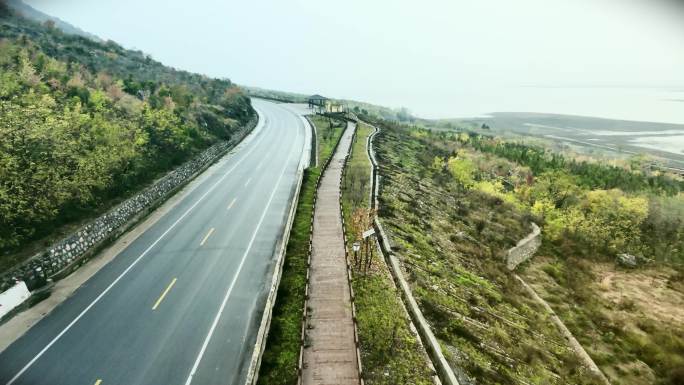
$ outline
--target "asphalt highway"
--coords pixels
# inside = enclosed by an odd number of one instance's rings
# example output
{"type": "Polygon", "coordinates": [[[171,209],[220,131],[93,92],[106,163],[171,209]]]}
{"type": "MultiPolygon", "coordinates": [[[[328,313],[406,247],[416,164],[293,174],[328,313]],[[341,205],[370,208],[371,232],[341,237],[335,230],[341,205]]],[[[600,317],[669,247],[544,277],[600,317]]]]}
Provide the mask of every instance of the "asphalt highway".
{"type": "Polygon", "coordinates": [[[260,114],[259,125],[238,147],[206,171],[181,193],[185,195],[173,209],[162,217],[60,305],[0,354],[0,385],[115,385],[158,384],[163,385],[238,384],[245,379],[274,266],[276,246],[282,235],[296,184],[296,175],[305,162],[307,142],[310,134],[301,118],[284,106],[254,99],[253,104],[260,114]]]}

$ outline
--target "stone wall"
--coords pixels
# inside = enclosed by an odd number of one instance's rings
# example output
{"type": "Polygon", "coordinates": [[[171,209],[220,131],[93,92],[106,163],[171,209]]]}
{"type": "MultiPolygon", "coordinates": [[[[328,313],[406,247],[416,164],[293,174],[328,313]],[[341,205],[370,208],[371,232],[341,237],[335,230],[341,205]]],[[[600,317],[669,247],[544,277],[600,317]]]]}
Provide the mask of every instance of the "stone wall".
{"type": "Polygon", "coordinates": [[[541,245],[541,230],[535,223],[531,223],[533,231],[523,239],[518,242],[516,246],[507,251],[506,258],[507,268],[512,271],[521,263],[533,256],[541,245]]]}
{"type": "Polygon", "coordinates": [[[72,271],[101,245],[118,236],[129,228],[156,206],[235,146],[256,124],[256,118],[246,125],[234,139],[220,142],[210,147],[189,161],[175,169],[146,189],[121,203],[106,213],[80,228],[76,232],[57,242],[44,251],[36,255],[24,263],[4,273],[0,278],[0,292],[7,290],[19,280],[25,281],[31,290],[41,286],[49,278],[58,279],[72,271]]]}

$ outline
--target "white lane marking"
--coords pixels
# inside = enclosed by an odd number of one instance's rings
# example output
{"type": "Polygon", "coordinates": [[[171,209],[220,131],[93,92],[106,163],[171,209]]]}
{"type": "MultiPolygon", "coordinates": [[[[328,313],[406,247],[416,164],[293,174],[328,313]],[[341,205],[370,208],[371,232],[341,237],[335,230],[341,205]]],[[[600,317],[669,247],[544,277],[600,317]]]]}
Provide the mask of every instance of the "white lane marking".
{"type": "MultiPolygon", "coordinates": [[[[215,330],[229,298],[243,267],[247,257],[252,247],[256,237],[275,195],[287,168],[293,153],[291,150],[286,163],[286,165],[280,175],[271,194],[264,210],[248,244],[247,248],[242,257],[240,263],[232,280],[206,337],[189,375],[184,385],[190,385],[203,356],[215,330]]],[[[299,130],[298,130],[296,139],[292,147],[293,149],[299,139],[299,130]]]]}
{"type": "Polygon", "coordinates": [[[227,207],[227,210],[230,210],[232,208],[236,201],[236,198],[234,198],[229,204],[227,207]]]}
{"type": "Polygon", "coordinates": [[[255,169],[255,171],[258,171],[260,169],[264,162],[265,158],[262,158],[262,159],[258,164],[255,169]]]}
{"type": "Polygon", "coordinates": [[[72,321],[33,358],[11,379],[5,385],[11,385],[27,370],[55,343],[77,322],[117,284],[142,258],[182,220],[236,168],[240,164],[254,151],[265,136],[261,136],[249,151],[238,161],[213,185],[186,211],[154,242],[136,259],[93,301],[72,321]]]}
{"type": "Polygon", "coordinates": [[[251,176],[246,182],[244,185],[246,187],[248,186],[252,179],[251,176]]]}

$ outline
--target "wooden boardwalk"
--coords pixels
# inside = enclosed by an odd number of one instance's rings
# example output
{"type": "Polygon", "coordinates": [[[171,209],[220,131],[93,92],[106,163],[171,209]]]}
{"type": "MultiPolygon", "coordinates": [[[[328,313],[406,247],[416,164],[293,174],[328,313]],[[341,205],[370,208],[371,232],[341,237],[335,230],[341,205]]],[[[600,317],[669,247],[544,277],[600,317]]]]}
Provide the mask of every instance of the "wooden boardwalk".
{"type": "Polygon", "coordinates": [[[357,361],[349,284],[347,277],[347,270],[342,225],[340,211],[340,180],[344,159],[349,150],[355,126],[350,123],[343,134],[337,149],[321,181],[318,192],[314,216],[309,297],[307,305],[310,309],[307,334],[309,347],[304,350],[302,380],[304,385],[359,384],[359,373],[357,361]]]}

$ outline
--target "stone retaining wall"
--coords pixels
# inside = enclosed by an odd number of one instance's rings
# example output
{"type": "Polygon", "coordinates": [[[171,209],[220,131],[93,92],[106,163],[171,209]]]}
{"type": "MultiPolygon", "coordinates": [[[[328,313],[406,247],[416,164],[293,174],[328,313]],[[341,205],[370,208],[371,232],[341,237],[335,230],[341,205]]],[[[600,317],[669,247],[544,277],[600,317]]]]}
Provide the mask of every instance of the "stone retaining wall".
{"type": "Polygon", "coordinates": [[[257,125],[256,117],[246,125],[234,139],[217,143],[169,173],[151,186],[121,203],[106,213],[85,225],[75,232],[18,266],[0,276],[0,293],[13,286],[17,280],[25,281],[31,290],[41,286],[47,278],[59,279],[69,274],[105,243],[119,236],[160,203],[206,168],[225,154],[248,134],[257,125]]]}
{"type": "Polygon", "coordinates": [[[506,256],[506,260],[507,268],[512,271],[521,263],[533,256],[541,245],[541,229],[534,223],[531,224],[533,231],[527,236],[518,242],[516,246],[508,250],[506,256]]]}

